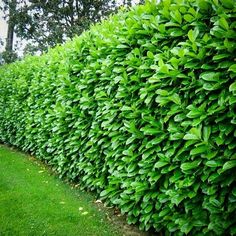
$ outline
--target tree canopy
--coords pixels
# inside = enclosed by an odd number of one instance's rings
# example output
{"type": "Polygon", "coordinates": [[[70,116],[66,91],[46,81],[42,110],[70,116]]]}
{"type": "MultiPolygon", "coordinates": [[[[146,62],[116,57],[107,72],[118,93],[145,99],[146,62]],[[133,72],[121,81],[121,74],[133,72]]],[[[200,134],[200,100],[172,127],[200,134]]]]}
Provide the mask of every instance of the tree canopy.
{"type": "MultiPolygon", "coordinates": [[[[13,36],[14,32],[17,37],[26,41],[25,52],[33,54],[37,51],[47,51],[48,47],[52,47],[63,42],[67,39],[80,34],[89,27],[90,23],[96,23],[110,14],[117,11],[120,6],[132,6],[133,2],[132,0],[122,0],[119,4],[114,0],[38,0],[3,0],[3,6],[1,7],[8,22],[8,33],[6,41],[5,53],[8,57],[7,62],[16,59],[12,57],[13,53],[13,36]]],[[[143,0],[137,2],[143,4],[143,0]]]]}

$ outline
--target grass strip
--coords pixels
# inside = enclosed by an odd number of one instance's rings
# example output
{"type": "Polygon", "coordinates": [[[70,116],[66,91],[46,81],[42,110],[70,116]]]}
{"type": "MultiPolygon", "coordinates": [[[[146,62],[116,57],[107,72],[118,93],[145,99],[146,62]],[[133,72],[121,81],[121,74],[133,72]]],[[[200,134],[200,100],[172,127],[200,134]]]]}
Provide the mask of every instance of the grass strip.
{"type": "Polygon", "coordinates": [[[23,154],[0,145],[0,235],[55,235],[86,235],[91,236],[96,235],[119,235],[118,231],[106,221],[106,217],[105,213],[96,208],[92,196],[77,189],[73,189],[68,185],[64,183],[51,174],[43,165],[33,161],[28,158],[23,154]]]}

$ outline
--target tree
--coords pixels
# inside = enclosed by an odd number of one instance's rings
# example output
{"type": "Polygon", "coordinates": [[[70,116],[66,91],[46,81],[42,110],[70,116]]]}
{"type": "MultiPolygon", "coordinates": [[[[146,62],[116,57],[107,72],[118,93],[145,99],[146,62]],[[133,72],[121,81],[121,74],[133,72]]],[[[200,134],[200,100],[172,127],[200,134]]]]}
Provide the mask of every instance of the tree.
{"type": "MultiPolygon", "coordinates": [[[[113,0],[26,0],[2,0],[9,10],[9,18],[8,23],[12,22],[9,34],[8,52],[10,49],[10,33],[14,31],[19,38],[26,40],[28,44],[25,49],[26,52],[34,53],[36,51],[46,51],[48,47],[52,47],[63,42],[67,39],[80,34],[89,27],[90,23],[95,23],[118,9],[117,1],[113,0]],[[9,7],[11,3],[12,7],[9,7]]],[[[132,0],[123,0],[120,5],[132,6],[132,0]]]]}
{"type": "MultiPolygon", "coordinates": [[[[67,38],[71,38],[75,35],[78,35],[88,28],[91,23],[95,23],[118,9],[117,1],[113,0],[42,0],[29,0],[27,4],[23,4],[16,15],[17,19],[16,32],[20,37],[30,41],[41,51],[45,51],[49,46],[52,47],[59,43],[63,43],[67,38]]],[[[122,5],[131,5],[131,0],[125,0],[122,5]]],[[[30,47],[32,51],[32,45],[30,47]]]]}
{"type": "Polygon", "coordinates": [[[17,59],[17,55],[14,51],[13,49],[14,35],[14,31],[16,23],[15,18],[15,14],[17,5],[17,1],[15,0],[3,0],[3,6],[1,6],[1,10],[3,10],[5,14],[5,18],[7,18],[7,28],[8,26],[7,32],[7,36],[5,46],[5,51],[1,53],[1,63],[6,62],[4,63],[9,63],[14,61],[17,59]]]}
{"type": "Polygon", "coordinates": [[[13,41],[14,33],[14,29],[16,22],[14,20],[14,15],[16,11],[16,7],[17,3],[16,0],[12,0],[10,1],[6,1],[4,2],[8,2],[9,13],[8,20],[8,27],[6,43],[6,51],[7,51],[11,52],[13,49],[13,41]]]}

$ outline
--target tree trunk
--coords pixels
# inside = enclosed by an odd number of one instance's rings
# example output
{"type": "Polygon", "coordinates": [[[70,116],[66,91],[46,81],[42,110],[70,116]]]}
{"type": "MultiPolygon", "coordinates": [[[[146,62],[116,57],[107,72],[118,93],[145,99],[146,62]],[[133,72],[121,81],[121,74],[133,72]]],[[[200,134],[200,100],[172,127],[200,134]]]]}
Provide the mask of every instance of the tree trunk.
{"type": "Polygon", "coordinates": [[[13,45],[14,35],[14,31],[15,23],[13,18],[14,16],[14,14],[16,10],[16,4],[17,4],[16,0],[13,0],[9,1],[9,11],[8,28],[6,41],[6,45],[5,50],[8,52],[13,52],[13,45]]]}
{"type": "Polygon", "coordinates": [[[6,51],[13,51],[13,43],[14,29],[14,25],[9,23],[8,26],[7,36],[6,43],[6,51]]]}

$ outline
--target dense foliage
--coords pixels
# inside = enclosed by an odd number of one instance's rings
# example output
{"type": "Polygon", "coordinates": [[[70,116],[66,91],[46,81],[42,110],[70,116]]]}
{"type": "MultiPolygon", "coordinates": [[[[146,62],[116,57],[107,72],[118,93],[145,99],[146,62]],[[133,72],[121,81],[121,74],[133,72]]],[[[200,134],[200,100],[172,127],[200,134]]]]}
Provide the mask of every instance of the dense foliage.
{"type": "Polygon", "coordinates": [[[0,69],[0,139],[32,153],[57,169],[61,176],[78,181],[86,188],[97,191],[102,198],[119,207],[123,213],[127,213],[129,223],[139,223],[144,230],[154,226],[156,231],[175,232],[174,236],[189,233],[193,235],[236,235],[236,141],[236,79],[235,47],[236,29],[236,4],[234,0],[184,0],[164,0],[160,4],[150,3],[135,8],[129,12],[122,12],[97,25],[65,45],[56,48],[41,57],[31,57],[0,69]]]}

